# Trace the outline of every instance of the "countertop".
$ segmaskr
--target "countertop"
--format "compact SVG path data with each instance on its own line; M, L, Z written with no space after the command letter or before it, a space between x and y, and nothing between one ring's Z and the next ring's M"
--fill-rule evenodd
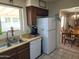
M0 53L2 53L12 49L22 45L27 43L31 43L30 42L39 38L41 38L41 36L39 35L35 36L27 34L22 35L22 38L20 38L24 41L22 43L16 44L9 47L0 49Z

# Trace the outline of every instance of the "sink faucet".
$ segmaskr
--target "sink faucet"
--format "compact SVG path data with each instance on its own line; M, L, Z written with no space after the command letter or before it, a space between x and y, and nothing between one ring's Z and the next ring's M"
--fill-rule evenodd
M12 46L10 45L10 41L8 35L8 31L6 32L7 40L6 38L7 44L8 46Z
M11 32L12 36L13 39L14 35L13 33L14 31L12 26L11 29L11 30L6 32L7 42L8 44L11 43L9 39L9 32Z
M6 40L8 45L10 45L14 43L22 42L21 39L22 38L16 38L18 37L14 36L14 31L12 27L11 26L11 30L6 32L6 35L7 39ZM11 32L12 37L10 39L9 36L9 32Z

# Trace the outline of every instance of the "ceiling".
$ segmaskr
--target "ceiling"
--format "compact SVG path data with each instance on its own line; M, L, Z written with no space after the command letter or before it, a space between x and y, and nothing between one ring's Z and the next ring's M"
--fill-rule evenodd
M48 2L53 2L57 0L55 0L42 0Z
M60 11L69 12L79 12L79 7L72 7L74 8L63 9Z

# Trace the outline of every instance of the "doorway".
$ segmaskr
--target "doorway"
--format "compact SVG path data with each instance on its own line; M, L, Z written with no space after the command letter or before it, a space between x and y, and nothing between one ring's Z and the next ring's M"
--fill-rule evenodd
M67 49L71 50L72 51L79 52L78 50L79 48L79 7L72 7L74 8L63 9L60 11L61 25L61 38L62 36L61 41L61 47Z

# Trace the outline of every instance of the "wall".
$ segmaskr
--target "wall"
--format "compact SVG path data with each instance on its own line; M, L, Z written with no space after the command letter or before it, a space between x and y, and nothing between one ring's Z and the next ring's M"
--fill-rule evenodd
M34 6L42 8L39 6L39 0L26 0L26 6ZM44 9L48 9L47 4L46 2L46 8Z
M79 0L59 0L58 2L58 0L54 2L50 2L48 3L49 15L50 17L54 17L55 15L59 14L60 9L64 9L74 7L79 6ZM60 21L59 20L55 20L59 23L56 24L58 25L57 28L58 28L57 31L57 46L59 47L60 42L59 42L61 38L60 35L61 37L60 32L60 27L59 29L60 25ZM59 40L59 38L60 38L60 39Z
M26 6L34 6L39 7L39 0L26 0Z
M13 5L21 6L24 7L25 5L25 1L27 0L13 0ZM10 4L9 0L0 0L1 4L2 3Z
M58 13L59 13L60 9L64 9L74 7L79 6L79 0L61 0L56 2L52 3L54 2L49 2L49 8L50 12L49 10L49 16L53 16Z

